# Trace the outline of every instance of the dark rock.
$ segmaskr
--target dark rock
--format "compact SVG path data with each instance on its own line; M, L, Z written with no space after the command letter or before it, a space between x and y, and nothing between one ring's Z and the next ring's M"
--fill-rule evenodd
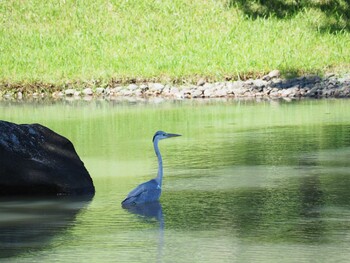
M0 143L0 195L73 195L94 194L95 191L91 177L76 152L72 143L66 138L39 124L23 124L19 125L4 121L0 121L0 130L1 134Z

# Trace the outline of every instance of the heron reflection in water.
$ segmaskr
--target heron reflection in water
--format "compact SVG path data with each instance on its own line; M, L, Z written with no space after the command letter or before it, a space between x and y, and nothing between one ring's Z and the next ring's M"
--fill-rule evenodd
M122 201L122 205L124 208L127 207L157 201L160 199L162 183L163 176L163 172L162 157L159 150L158 144L159 140L165 139L173 137L182 136L178 134L167 133L163 131L157 131L153 138L153 143L155 152L157 156L158 162L158 172L157 177L151 180L141 184L131 191L126 198Z
M150 224L154 226L153 239L148 234L147 238L147 242L153 243L149 240L154 240L157 244L157 255L156 253L157 258L156 262L163 262L164 240L164 232L165 224L161 205L159 201L155 201L153 202L149 202L141 204L122 207L132 214L139 216L138 217L143 223ZM153 223L156 223L154 219L158 222L158 227Z

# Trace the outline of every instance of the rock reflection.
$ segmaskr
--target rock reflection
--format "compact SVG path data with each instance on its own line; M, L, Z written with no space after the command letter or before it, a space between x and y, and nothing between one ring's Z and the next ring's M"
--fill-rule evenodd
M31 252L46 248L54 237L74 225L77 214L88 205L92 198L91 196L78 197L43 197L31 198L27 197L19 198L0 198L0 259L12 257L22 253Z

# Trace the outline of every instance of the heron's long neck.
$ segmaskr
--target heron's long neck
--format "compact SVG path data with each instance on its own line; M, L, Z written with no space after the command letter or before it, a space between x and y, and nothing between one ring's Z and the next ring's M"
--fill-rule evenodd
M159 149L158 144L158 140L155 140L154 143L154 149L158 159L158 173L156 178L155 179L160 186L162 185L163 170L162 159Z

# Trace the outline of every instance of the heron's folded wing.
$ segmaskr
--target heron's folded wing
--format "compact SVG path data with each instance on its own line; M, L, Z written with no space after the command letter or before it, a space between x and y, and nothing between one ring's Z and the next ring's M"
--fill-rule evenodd
M131 191L130 192L127 196L126 199L132 197L138 196L139 195L143 192L147 190L145 186L145 183L144 183L142 184L141 184Z
M149 181L141 184L131 191L122 203L122 205L126 205L138 202L143 202L148 199L148 201L157 196L158 196L159 199L159 195L160 187L156 181L156 180L153 179ZM157 191L156 194L152 192Z

